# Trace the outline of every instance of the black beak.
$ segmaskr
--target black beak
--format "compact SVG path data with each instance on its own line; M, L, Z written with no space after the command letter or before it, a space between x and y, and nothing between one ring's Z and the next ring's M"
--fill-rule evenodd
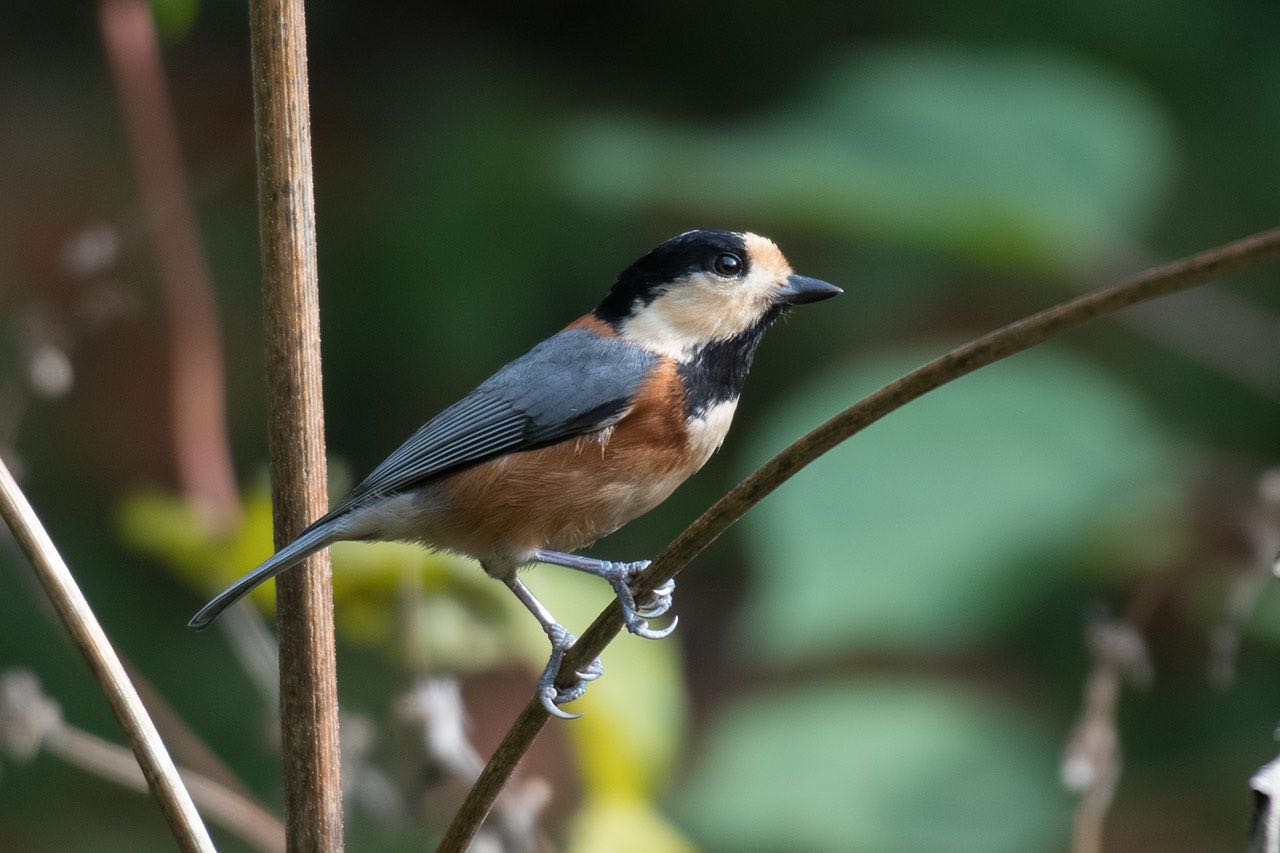
M777 301L782 304L797 305L820 301L843 293L842 289L827 282L817 279L794 274L789 276L786 283L777 292Z

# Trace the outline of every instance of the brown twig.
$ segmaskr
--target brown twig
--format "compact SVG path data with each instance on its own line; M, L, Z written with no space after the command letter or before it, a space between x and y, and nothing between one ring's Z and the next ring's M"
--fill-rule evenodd
M251 0L250 21L269 406L269 439L276 547L281 547L328 509L319 338L319 310L303 0ZM286 827L290 850L340 850L343 845L339 731L331 583L327 553L321 552L278 580L276 589L280 642L281 712Z
M0 513L33 567L67 630L75 640L122 727L144 775L168 822L173 834L183 851L214 851L212 841L161 739L105 634L59 553L5 465L0 460Z
M793 443L711 506L660 553L638 582L640 595L672 577L753 506L805 466L840 443L905 404L945 384L1094 319L1150 299L1195 286L1280 256L1280 228L1274 228L1137 274L1113 286L1099 289L1019 320L972 341L924 365L866 397ZM452 821L440 845L440 851L462 851L466 848L517 764L549 717L536 697L528 703L498 747ZM624 624L616 602L599 615L566 656L561 668L566 680L599 655Z

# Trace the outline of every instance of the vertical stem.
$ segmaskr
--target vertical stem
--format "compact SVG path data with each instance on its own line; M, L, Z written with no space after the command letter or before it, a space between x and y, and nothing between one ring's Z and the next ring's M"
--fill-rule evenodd
M132 163L146 217L149 239L163 291L170 344L168 352L175 456L182 489L208 516L217 528L225 528L237 519L239 505L226 435L223 358L213 291L186 179L150 3L146 0L100 0L98 9L104 47L120 102Z
M303 0L250 0L250 19L269 404L269 433L276 546L283 546L328 508L325 469L317 274ZM286 833L289 850L339 850L343 847L339 746L331 588L328 555L322 551L277 581Z
M187 790L182 783L175 766L112 646L62 558L7 468L0 461L0 512L37 574L60 618L80 649L122 727L150 788L157 800L181 850L213 853L215 848Z

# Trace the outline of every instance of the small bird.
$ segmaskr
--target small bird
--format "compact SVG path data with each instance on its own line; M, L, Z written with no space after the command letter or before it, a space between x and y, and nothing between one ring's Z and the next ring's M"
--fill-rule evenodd
M624 270L595 309L507 365L420 429L358 484L348 497L259 566L213 599L189 623L201 629L252 589L336 541L406 540L474 557L490 576L505 583L543 626L553 650L538 683L538 695L549 714L575 718L557 706L577 699L603 670L597 659L570 689L554 685L565 653L577 638L554 619L516 574L521 567L544 562L600 576L612 586L629 632L658 640L676 628L652 629L647 622L669 610L675 582L669 581L638 603L631 584L649 561L615 562L572 554L657 506L708 460L724 441L761 336L790 306L822 300L843 292L828 282L795 274L772 240L750 233L696 229L667 240Z

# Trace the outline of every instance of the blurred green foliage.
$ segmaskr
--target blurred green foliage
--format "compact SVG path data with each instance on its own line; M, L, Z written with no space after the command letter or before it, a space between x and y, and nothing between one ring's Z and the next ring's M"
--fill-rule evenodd
M841 4L754 2L595 7L308 4L329 445L363 474L420 423L500 366L595 303L619 268L667 235L701 225L747 228L774 236L799 271L841 283L847 296L797 313L765 342L724 452L664 506L592 549L605 557L648 557L740 475L861 395L957 341L1154 257L1174 257L1277 222L1280 10L1273 1L1139 3ZM1124 771L1106 831L1116 850L1196 851L1237 847L1247 820L1246 778L1274 752L1276 596L1271 588L1247 630L1234 689L1215 693L1204 678L1207 638L1251 549L1246 537L1256 474L1274 463L1280 413L1274 394L1222 373L1196 347L1274 365L1275 352L1238 347L1235 330L1206 314L1163 343L1113 322L970 377L887 418L776 492L679 579L680 631L660 644L621 637L570 725L551 727L523 772L548 777L555 795L541 826L568 849L1050 850L1066 846L1069 807L1053 763L1077 713L1089 660L1080 635L1090 615L1160 593L1149 627L1156 682L1120 702ZM28 330L49 327L76 367L72 395L60 401L0 399L0 451L13 446L32 497L118 646L266 804L279 807L278 769L260 698L216 632L192 635L183 624L209 591L254 565L270 548L270 515L262 489L246 488L240 527L214 536L173 491L163 309L91 6L57 3L9 8L1 31L0 294L0 393L23 384ZM371 759L408 791L427 775L397 738L393 707L423 670L462 675L474 744L487 753L528 698L547 640L505 591L472 564L409 546L352 544L334 548L342 703L376 721ZM244 5L155 0L167 71L224 327L232 450L247 483L265 458L248 54ZM0 850L168 849L154 806L44 757L23 768L0 758ZM35 668L72 722L117 738L112 719L12 554L2 553L0 665ZM423 797L400 824L352 807L350 850L420 849L458 801L452 791ZM568 626L580 631L609 598L600 582L543 566L528 581ZM67 270L66 247L90 224L106 225L118 247L101 272ZM1272 269L1224 287L1265 324L1280 312ZM117 324L84 331L104 292L133 309Z
M1083 561L1107 559L1126 565L1127 554L1098 554L1099 533L1114 527L1148 525L1159 510L1182 510L1176 501L1180 467L1174 445L1128 391L1105 374L1055 350L1045 349L1013 358L927 396L835 450L797 477L758 509L748 534L759 557L758 571L740 621L747 648L777 661L838 652L847 648L921 647L942 650L996 635L1035 598ZM782 397L747 457L757 459L834 414L835 401L857 400L950 347L940 343L928 349L881 353L876 359L837 367ZM1173 550L1153 535L1141 549L1153 563Z
M814 684L779 695L746 699L717 718L700 763L677 799L680 812L713 850L902 851L1022 851L1054 848L1066 824L1067 798L1055 785L1054 754L1044 733L1002 708L947 687L924 682L863 680L849 685Z
M1129 242L1149 219L1168 179L1172 156L1169 127L1148 94L1128 81L1085 63L1037 51L991 52L949 46L907 44L859 51L814 82L810 96L774 116L749 118L738 125L714 129L606 119L583 125L566 146L563 165L571 183L589 201L630 209L641 203L680 209L690 204L714 217L735 218L745 212L796 228L810 228L852 239L894 240L1034 272L1079 272Z

